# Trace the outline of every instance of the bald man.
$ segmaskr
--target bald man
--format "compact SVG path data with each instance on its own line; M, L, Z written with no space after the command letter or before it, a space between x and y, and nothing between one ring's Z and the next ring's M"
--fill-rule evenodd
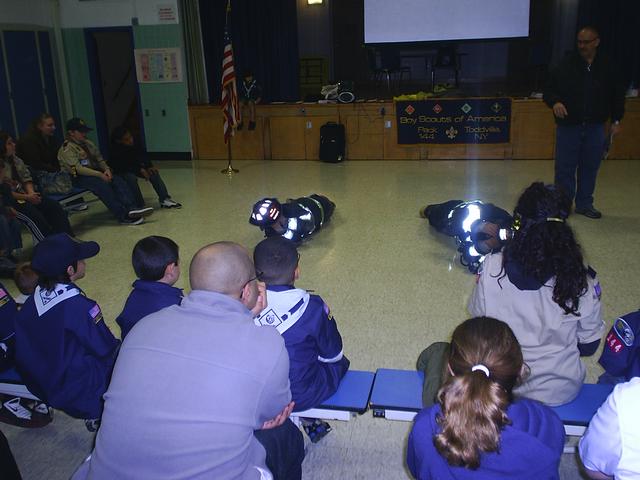
M602 214L594 206L594 196L597 173L604 154L607 135L616 135L620 129L620 123L624 114L625 88L622 78L615 66L603 53L599 52L600 38L598 31L592 27L584 27L577 33L577 51L567 55L558 67L551 72L544 93L544 101L552 109L556 122L555 183L563 188L569 197L575 200L575 213L594 219L601 218ZM604 124L610 119L611 121L608 133Z
M252 319L266 306L264 288L257 280L253 263L246 249L232 242L219 242L204 247L193 257L189 272L192 290L179 306L170 306L140 320L128 334L120 352L109 388L105 395L105 408L92 457L73 478L112 479L278 479L300 479L304 448L301 433L287 418L293 408L288 379L289 361L283 340L276 329L256 327Z

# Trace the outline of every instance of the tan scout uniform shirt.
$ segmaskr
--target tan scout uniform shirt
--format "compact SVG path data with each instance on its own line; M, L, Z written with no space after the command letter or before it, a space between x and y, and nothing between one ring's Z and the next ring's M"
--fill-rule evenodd
M554 278L538 290L519 290L502 271L502 253L496 253L485 256L481 274L469 301L468 310L474 316L488 316L504 321L510 326L521 345L525 363L530 367L531 373L524 383L515 390L515 394L538 400L548 405L560 405L570 401L576 397L584 380L586 371L581 361L577 344L600 340L604 332L600 300L595 287L598 281L588 277L588 291L580 298L579 307L580 316L565 314L561 307L552 300Z
M86 140L81 144L75 142L67 138L58 151L58 158L62 170L67 172L74 176L80 175L93 176L98 176L109 169L99 150L90 140Z
M23 184L33 181L29 170L24 163L23 160L16 156L5 158L6 164L4 171L4 176L3 181L10 184L14 192L26 193Z

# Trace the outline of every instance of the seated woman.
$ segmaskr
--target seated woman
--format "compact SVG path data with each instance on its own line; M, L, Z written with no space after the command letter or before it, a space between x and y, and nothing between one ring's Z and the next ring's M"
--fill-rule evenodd
M600 301L601 291L593 270L584 266L582 252L567 221L572 203L556 186L535 182L523 192L515 209L515 220L519 227L501 252L487 255L468 306L470 313L475 316L488 316L504 319L513 330L522 348L524 359L532 372L525 383L516 390L516 394L538 400L549 405L557 405L569 402L577 396L585 377L585 368L580 359L580 355L593 355L597 349L604 330Z
M58 202L42 196L35 191L33 181L29 170L20 158L15 155L15 143L8 133L0 131L0 168L2 172L2 182L8 184L11 188L14 202L10 206L15 209L17 218L26 225L38 241L54 233L67 233L73 235L67 214Z
M138 184L138 178L143 178L150 183L158 196L160 208L179 208L183 206L171 198L157 168L147 159L143 157L143 153L134 146L134 139L130 131L123 127L116 127L112 133L111 140L109 165L115 174L123 178L129 187L133 195L137 206L144 206L145 202Z
M448 378L439 391L437 404L421 411L416 418L408 441L407 464L413 476L421 480L476 479L559 479L558 468L564 445L564 428L560 419L552 410L536 401L525 399L513 400L513 389L525 370L522 352L513 332L506 323L492 318L482 317L466 320L455 329L447 358Z

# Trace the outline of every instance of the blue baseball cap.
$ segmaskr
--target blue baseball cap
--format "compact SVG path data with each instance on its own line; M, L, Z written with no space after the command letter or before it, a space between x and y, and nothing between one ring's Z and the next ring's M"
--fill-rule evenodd
M31 263L32 268L39 273L49 276L56 276L65 274L68 267L79 260L90 258L98 254L100 250L98 243L93 241L81 241L73 238L65 233L50 235L38 243L34 249L33 256Z

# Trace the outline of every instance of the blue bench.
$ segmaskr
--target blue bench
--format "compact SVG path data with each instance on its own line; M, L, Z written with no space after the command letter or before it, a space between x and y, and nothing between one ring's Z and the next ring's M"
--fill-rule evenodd
M591 419L595 414L598 409L604 402L613 389L614 385L590 384L583 384L578 396L572 401L566 404L555 407L552 407L561 419L565 427L566 435L579 436L583 435Z
M424 380L423 372L404 370L378 369L370 399L370 404L374 417L382 417L390 420L411 421L422 408L422 388ZM613 389L612 385L588 384L583 384L578 396L572 402L552 408L558 415L564 424L566 434L570 436L582 436L591 419Z
M6 371L0 372L0 394L4 394L16 397L21 397L36 400L41 400L36 396L30 392L24 384L22 379L16 370L12 368Z
M74 187L69 193L63 194L47 194L48 197L60 203L62 207L66 209L71 207L70 203L80 199L85 195L93 194L90 190Z
M370 400L370 407L374 416L391 420L406 421L412 421L417 413L422 409L422 391L424 380L424 373L420 371L385 369L377 369Z
M368 408L371 390L374 383L375 373L366 371L349 370L343 378L336 392L318 407L299 412L293 412L292 417L302 417L332 420L338 420L349 421L352 415L364 413Z

